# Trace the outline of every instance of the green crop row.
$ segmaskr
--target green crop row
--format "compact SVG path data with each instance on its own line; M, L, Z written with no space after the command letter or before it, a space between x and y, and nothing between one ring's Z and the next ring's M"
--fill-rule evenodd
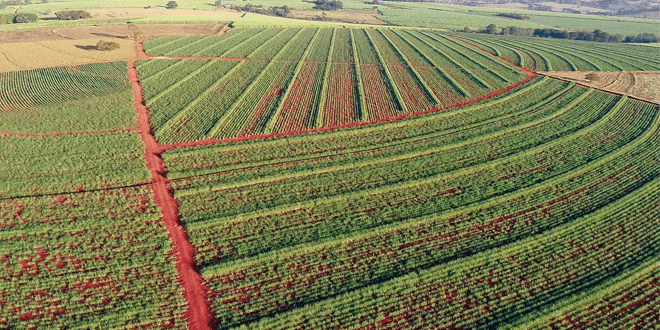
M483 48L492 53L530 70L543 71L655 71L660 70L660 55L651 47L633 45L607 44L567 40L558 40L538 38L518 37L507 37L466 34L456 34L455 36Z
M72 67L63 67L12 72L0 74L0 112L16 110L23 110L35 105L46 105L122 92L130 89L127 73L127 62L115 62L107 63L90 64Z
M370 327L430 328L434 327L463 328L494 328L515 320L528 313L589 288L595 284L613 277L622 270L642 263L657 256L660 237L657 227L660 219L660 182L656 179L629 195L592 214L526 239L465 258L437 265L323 301L297 304L295 309L288 311L284 306L275 317L264 318L261 322L248 325L252 329L314 328L319 329ZM287 287L294 285L283 276L277 290L283 292L277 302L297 300L298 294L286 295ZM266 313L263 309L249 310L243 322L259 321L259 313ZM231 316L224 319L223 301L220 297L213 306L219 318L231 322ZM312 264L307 268L312 282L314 274L333 272L333 267L318 269ZM246 286L240 299L248 303L259 297ZM305 270L306 264L289 264L293 268ZM358 264L367 257L346 261Z
M21 198L0 201L0 296L0 328L120 328L133 327L186 329L186 323L182 315L186 307L179 284L170 246L171 242L152 193L147 187L137 187L39 197Z
M0 136L3 146L0 150L0 198L7 198L79 191L134 185L149 182L150 176L145 166L144 145L139 135L135 132L116 132L99 134L68 135L47 137L38 137Z
M643 130L652 115L646 114L630 127L630 133L604 142L599 132L610 130L628 117L623 112L628 108L623 107L601 124L563 137L548 145L541 145L524 152L479 165L443 173L424 173L424 167L438 162L431 158L428 163L418 160L421 170L409 169L420 177L380 178L380 172L371 177L361 170L312 174L300 177L284 178L249 185L242 189L235 190L231 188L178 197L181 213L193 240L208 237L208 228L224 233L211 241L227 248L222 254L208 257L223 259L249 256L305 242L310 242L338 235L347 234L482 201L566 173L627 143ZM556 155L563 142L571 143L570 153ZM404 167L392 162L392 167L383 168L398 175ZM584 136L592 132L594 136L590 140ZM255 227L261 228L264 232L254 232ZM556 125L566 124L559 120L555 120ZM593 144L603 146L594 150Z

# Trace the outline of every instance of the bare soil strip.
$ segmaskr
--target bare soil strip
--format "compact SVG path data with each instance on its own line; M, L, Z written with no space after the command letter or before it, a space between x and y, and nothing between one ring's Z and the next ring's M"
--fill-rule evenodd
M613 72L546 72L540 73L560 80L569 81L588 87L593 88L620 95L625 95L645 101L657 104L660 102L660 72L655 71Z
M180 221L180 216L177 204L167 184L166 172L160 154L160 149L152 133L148 111L144 103L143 92L135 65L137 60L129 60L129 76L133 88L134 105L138 114L138 124L141 136L145 146L145 155L148 169L151 173L153 182L152 186L155 196L156 202L159 206L163 215L161 219L165 224L168 231L168 235L172 241L172 246L177 264L178 279L183 289L183 295L188 305L185 315L190 329L214 329L214 320L210 312L209 303L206 297L207 288L202 284L202 278L196 267L194 257L195 249L188 239L188 236Z

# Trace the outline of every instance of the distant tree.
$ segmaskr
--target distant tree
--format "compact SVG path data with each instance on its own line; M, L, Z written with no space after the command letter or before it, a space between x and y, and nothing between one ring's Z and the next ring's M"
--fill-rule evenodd
M31 0L25 0L24 3L25 5L29 5L32 4Z
M283 4L282 9L285 15L287 15L291 12L290 8L286 5L284 5Z
M222 7L222 3L221 0L216 0L214 6L215 4L215 8L216 10L221 8Z
M463 30L463 32L470 33L473 31L469 28L471 27L465 26Z
M170 1L166 4L166 8L169 9L175 9L179 6L178 5L176 1Z
M91 18L92 17L90 13L84 10L71 10L67 11L60 11L55 13L58 19L61 20L75 20Z
M497 28L495 24L490 24L485 28L484 33L491 34L496 34L497 32Z
M343 5L341 1L331 0L317 0L312 2L315 4L314 8L317 9L329 11L327 10L336 10L343 9Z
M380 4L380 0L373 0L372 3L374 5L379 5Z
M27 23L34 22L38 21L38 18L36 14L30 14L22 13L16 15L13 20L13 23Z
M96 49L100 51L109 51L117 49L121 48L119 44L115 42L109 41L100 40L96 45Z

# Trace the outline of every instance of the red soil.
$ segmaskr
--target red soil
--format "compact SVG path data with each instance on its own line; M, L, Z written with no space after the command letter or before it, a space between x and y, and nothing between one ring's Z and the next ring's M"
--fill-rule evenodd
M163 215L161 219L165 224L168 230L177 263L178 279L183 289L183 295L188 305L185 315L190 329L214 329L214 319L211 315L208 301L206 297L207 288L203 285L201 276L196 268L194 257L195 249L188 239L187 233L181 225L178 207L167 185L166 171L160 157L160 149L156 140L151 131L148 111L144 103L143 93L135 66L137 60L129 60L129 78L133 87L134 105L138 114L138 123L140 130L140 134L145 145L145 157L154 182L152 186L157 204L160 206Z
M138 128L129 128L125 129L115 129L103 131L95 131L73 132L50 133L44 134L18 133L0 130L0 134L16 136L25 137L48 137L68 135L94 134L98 134L116 132L126 132L138 130Z
M211 139L166 145L158 145L158 152L162 153L168 150L179 148L209 145L223 143L227 143L288 136L307 133L328 131L346 128L357 127L378 123L402 120L407 118L441 111L452 108L473 104L499 95L507 92L519 86L527 83L537 76L532 71L530 75L524 80L514 84L510 85L503 89L495 91L483 96L463 102L441 107L432 108L427 110L409 113L393 117L364 122L358 122L332 126L321 128L281 133L276 133L256 135L250 136L219 140Z

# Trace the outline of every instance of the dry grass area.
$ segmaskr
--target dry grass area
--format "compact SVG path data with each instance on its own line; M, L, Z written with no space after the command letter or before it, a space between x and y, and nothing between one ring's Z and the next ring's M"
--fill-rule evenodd
M137 57L134 41L127 39L112 40L120 44L120 49L109 51L98 51L93 48L100 39L95 39L64 40L12 43L0 44L0 72L4 72L31 69L63 66L98 62L115 61L123 60Z
M72 65L99 62L125 60L137 57L135 48L133 31L125 24L105 24L89 26L77 26L58 28L44 28L28 30L8 31L0 31L0 72ZM161 24L135 24L143 37L174 36L194 36L223 35L228 28L227 23L165 23ZM106 52L98 51L93 48L99 40L115 41L120 44L120 49Z
M324 12L328 21L375 25L386 25L386 22L379 19L380 14L378 11L345 9L333 11L325 11L313 9L293 9L288 17L298 19L313 20L319 17L323 17Z
M553 2L549 1L547 2L543 2L537 3L537 5L546 6L552 7L552 10L556 12L561 12L565 9L577 10L583 13L608 13L612 11L608 10L578 5L570 4L564 4L557 2Z
M553 72L546 75L573 81L588 86L631 96L650 101L660 101L660 72Z

